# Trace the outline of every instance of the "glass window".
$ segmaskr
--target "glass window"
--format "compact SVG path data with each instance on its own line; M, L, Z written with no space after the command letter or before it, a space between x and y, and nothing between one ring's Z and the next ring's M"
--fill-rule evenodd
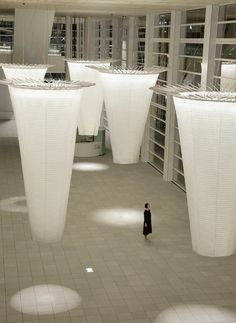
M156 131L152 129L150 129L149 132L150 138L164 147L165 145L165 136Z
M180 57L180 63L179 67L181 70L185 70L187 72L192 72L201 73L201 67L202 59L198 59L186 57Z
M199 9L188 10L185 12L185 16L183 13L182 18L182 23L190 24L191 23L205 23L205 15L206 9L204 8Z
M12 50L13 46L14 25L13 17L8 17L10 18L5 17L7 18L2 18L2 20L0 22L0 51L7 51Z
M236 34L236 23L229 23L227 24L218 24L217 31L217 38L235 38Z
M138 44L138 51L140 51L144 52L145 50L145 42L141 41L139 41Z
M174 171L173 174L173 182L177 183L179 185L184 189L185 189L185 181L184 176L176 171Z
M154 42L153 45L153 52L156 53L164 53L168 54L169 52L169 43L165 42Z
M72 58L76 58L83 59L84 57L84 41L85 43L84 34L84 25L85 21L84 18L74 17L72 21L71 30L71 46Z
M163 171L164 167L164 165L163 161L156 156L150 153L149 156L149 160L151 164L152 164L160 170Z
M221 6L219 12L219 21L225 21L236 20L236 4L228 4L230 5Z
M151 115L155 116L165 121L166 119L166 111L155 106L151 105Z
M216 58L232 59L235 60L236 58L236 45L230 44L225 44L221 45L220 44L216 45Z
M167 103L167 97L166 95L154 93L153 96L152 102L156 103L164 107L166 107Z
M179 156L181 159L182 157L181 147L180 144L175 142L175 144L174 151L175 155Z
M154 38L169 38L170 36L170 27L158 27L154 28Z
M151 140L150 143L150 151L152 152L161 158L164 159L164 149L158 145L154 143Z
M145 34L146 30L145 26L141 27L138 27L138 38L145 38Z
M201 83L201 75L192 74L191 72L181 72L183 71L179 72L179 82L180 84L189 85L199 86Z
M66 21L65 17L55 17L54 20L51 36L49 50L49 54L54 55L61 56L65 56L66 54Z
M157 66L166 67L168 66L168 56L166 55L153 54L153 65Z
M171 23L171 13L165 13L155 16L155 25L158 26L163 26L170 25Z
M157 119L150 117L150 126L155 129L156 129L164 134L165 134L165 130L166 126L165 122L163 122Z
M180 49L180 53L183 55L193 56L197 56L201 57L203 54L203 44L187 43L185 44L181 44Z
M175 140L178 142L180 142L179 132L177 127L175 127Z
M159 80L167 81L168 72L166 71L161 73L160 72L158 79Z
M175 156L174 159L174 168L175 168L181 172L183 173L184 172L182 159L179 159L179 158Z
M189 26L185 26L181 27L181 37L184 38L204 38L204 25L187 25Z

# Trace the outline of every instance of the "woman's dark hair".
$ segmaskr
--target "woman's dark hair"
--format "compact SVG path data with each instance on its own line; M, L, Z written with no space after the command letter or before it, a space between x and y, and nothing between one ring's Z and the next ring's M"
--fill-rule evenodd
M148 208L149 204L150 203L145 203L145 208Z

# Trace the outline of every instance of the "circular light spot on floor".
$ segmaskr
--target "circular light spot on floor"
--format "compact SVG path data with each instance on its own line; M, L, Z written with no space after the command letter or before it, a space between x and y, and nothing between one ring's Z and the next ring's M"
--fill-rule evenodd
M106 224L112 226L118 226L122 227L123 226L140 224L143 220L143 212L137 209L129 208L111 208L109 209L100 209L96 211L92 214L92 218L94 221L102 224Z
M17 197L12 197L5 199L0 200L0 210L10 212L15 212L26 213L28 212L26 204L26 197L24 196L15 196Z
M214 323L215 322L236 322L236 312L230 309L218 306L213 305L199 304L177 304L168 308L161 312L153 323L167 323L165 322L171 323L194 322L208 323L210 322Z
M10 303L11 307L20 312L32 315L47 315L65 312L71 310L75 308L81 304L81 298L77 292L69 288L58 285L37 285L21 290L11 297Z
M108 165L100 163L84 162L80 162L78 163L74 163L73 166L73 170L80 171L90 171L88 172L97 171L103 171L108 169L109 167Z

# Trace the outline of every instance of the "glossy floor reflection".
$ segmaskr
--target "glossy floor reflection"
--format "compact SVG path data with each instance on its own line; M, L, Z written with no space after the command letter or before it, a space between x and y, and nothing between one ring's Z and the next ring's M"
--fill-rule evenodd
M32 241L27 213L0 210L0 323L153 323L163 317L163 312L168 318L168 323L176 323L176 315L171 316L169 312L181 314L181 323L187 317L189 323L204 323L207 306L209 323L236 323L234 316L236 309L236 256L221 258L202 257L192 252L185 194L171 183L164 182L161 176L150 165L142 163L131 165L114 165L110 155L85 160L76 158L75 163L85 162L109 165L107 170L95 172L73 170L64 238L60 243L40 244ZM82 301L79 306L59 313L37 314L27 314L12 308L11 301L21 290L40 285L56 285L71 289L81 297ZM0 142L0 200L25 196L17 139L2 138ZM150 241L145 241L142 234L143 206L148 201L151 205L153 224L153 233L150 237ZM15 203L22 206L24 201ZM96 213L101 215L95 220ZM52 298L46 296L47 302ZM193 317L189 313L195 313Z

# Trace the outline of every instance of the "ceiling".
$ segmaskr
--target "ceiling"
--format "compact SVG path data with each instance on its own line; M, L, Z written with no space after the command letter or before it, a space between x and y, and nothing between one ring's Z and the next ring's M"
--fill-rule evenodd
M149 12L166 11L173 9L198 8L207 4L229 3L228 0L157 0L20 0L0 0L0 10L7 10L21 7L28 8L42 8L55 9L57 13L65 14L101 15L144 15Z

